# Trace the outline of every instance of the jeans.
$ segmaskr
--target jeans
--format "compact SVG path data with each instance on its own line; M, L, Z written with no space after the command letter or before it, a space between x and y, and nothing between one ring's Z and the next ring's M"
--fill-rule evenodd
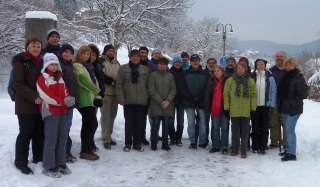
M291 116L288 114L282 114L283 122L286 130L287 138L286 146L287 148L287 152L294 155L296 154L296 137L295 128L298 120L301 114L298 114Z
M189 139L191 143L196 143L195 130L196 132L195 117L195 109L193 108L186 108L185 110L187 114L188 124L188 129L187 127ZM199 145L204 144L206 144L206 119L205 114L203 109L198 109L199 113L200 120L199 123Z
M157 144L158 138L158 133L160 125L161 120L162 122L162 140L163 144L166 143L168 143L169 124L169 116L154 116L153 118L152 116L153 122L153 124L151 128L151 143L153 144Z
M68 137L66 147L66 152L67 154L70 153L72 145L72 139L70 137L70 135L69 135L72 124L73 114L73 108L70 108L69 106L67 116L67 127Z
M221 113L218 118L211 116L213 121L211 131L212 143L212 147L218 149L222 148L223 149L228 149L228 145L229 127L229 122L227 117L222 113ZM221 131L221 138L220 135L220 129Z
M184 127L184 108L182 103L174 103L174 113L175 111L177 112L173 115L176 116L177 124L177 131L175 131L174 121L175 121L174 117L170 117L169 122L170 139L173 140L181 140L182 138L183 131Z

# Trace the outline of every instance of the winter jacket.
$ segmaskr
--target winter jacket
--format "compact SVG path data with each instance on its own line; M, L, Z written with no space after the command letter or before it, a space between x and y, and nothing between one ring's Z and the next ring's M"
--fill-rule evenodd
M226 76L231 77L234 73L234 68L231 68L225 67L225 72Z
M177 69L173 66L172 66L169 71L173 76L174 79L177 92L173 100L174 103L182 103L182 95L179 89L179 85L182 81L182 77L183 69L181 68Z
M256 70L251 75L251 76L254 80L256 82L257 92L257 106L263 106L272 107L274 108L276 104L277 93L277 89L276 84L271 72L268 70L266 70L260 73ZM259 85L264 85L264 88L260 87L262 86L259 87Z
M243 84L240 85L240 95L238 98L235 94L236 88L236 82L234 78L230 77L226 82L224 88L223 96L224 110L229 110L230 117L243 117L250 118L250 114L251 110L255 111L257 106L257 91L255 83L253 79L249 77L248 80L249 96L248 98L243 96Z
M142 65L138 65L138 70L139 74L138 83L132 83L131 78L131 74L132 70L129 66L129 62L128 64L121 65L119 69L118 74L116 81L116 86L115 90L117 98L117 100L119 104L123 102L126 104L143 105L147 105L148 103L149 93L148 95L147 88L150 75L149 70L148 68Z
M99 61L97 58L96 61L92 63L92 64L94 68L93 71L94 69L94 73L96 78L98 82L99 88L101 91L105 92L104 77L104 72L102 70L103 66Z
M279 88L278 93L279 91L278 96L277 103L278 109L281 114L291 114L293 115L298 114L302 114L303 112L303 99L307 99L308 88L307 86L304 78L300 71L301 70L298 70L293 77L290 82L286 82L283 84L289 84L288 98L283 98L279 97L280 92L281 92Z
M155 72L151 73L149 82L148 83L148 92L151 98L150 103L150 117L159 116L168 116L173 117L174 115L173 100L176 93L176 88L174 80L172 74L171 74L165 70L158 70ZM161 105L163 101L168 100L169 100L170 103L166 109L162 109Z
M204 110L206 114L211 114L212 104L214 96L214 92L216 87L215 77L208 79L205 90L204 95ZM222 92L226 81L228 79L226 76L226 78L222 83ZM222 100L222 105L221 110L223 113L223 102Z
M156 72L156 70L152 64L149 60L150 59L148 59L144 61L140 61L141 64L149 68L149 70L150 74L154 72L155 70Z
M13 86L16 92L15 97L15 114L19 115L24 114L40 114L39 106L34 102L39 96L36 85L38 78L41 74L41 70L43 67L43 61L39 64L32 59L24 53L20 53L16 55L12 58L13 71L12 69L13 78L12 80ZM28 73L25 78L23 64L25 61L28 65Z
M96 84L93 83L90 77L90 75L86 68L83 64L79 63L74 63L73 66L74 66L77 78L77 83L76 88L77 92L78 104L78 108L82 108L91 106L95 106L93 104L94 99L100 99L102 98L98 95L100 91L98 83L98 81L96 81Z
M157 70L158 68L158 66L156 60L152 58L149 62L153 65L154 69ZM169 68L167 65L166 68L167 72L169 69Z
M204 102L203 100L204 92L208 77L206 72L203 70L201 66L200 65L198 70L196 70L192 69L191 65L188 70L183 71L182 77L182 81L180 84L179 90L183 97L183 102L184 108L192 108L192 104L191 101L195 98L198 102L198 108L203 109L204 107Z
M119 62L115 59L111 60L110 59L108 56L104 55L102 55L99 61L101 62L102 66L102 70L104 74L104 82L105 90L104 94L107 95L115 95L115 80L117 79L118 71L120 66Z
M40 110L43 119L48 116L60 114L64 114L68 113L68 109L64 102L64 98L71 95L68 92L67 88L63 79L62 80L63 73L58 74L58 80L55 80L54 76L54 72L48 71L47 71L40 76L39 77L37 83L37 90L40 96L43 100L43 102L40 106Z
M39 53L43 56L47 53L54 53L55 55L59 55L60 53L60 45L56 46L52 46L51 44L47 43L47 45L45 47L41 49L41 53Z
M272 67L269 69L271 71L276 83L277 87L277 89L279 85L282 79L282 78L284 75L286 71L285 69L280 70L276 65Z
M76 100L74 107L73 105L72 108L76 108L77 106L77 95L76 86L77 82L76 77L75 70L71 60L67 62L59 55L57 55L58 59L59 59L59 63L63 73L63 75L62 77L64 81L70 95L70 96L75 97L75 101Z

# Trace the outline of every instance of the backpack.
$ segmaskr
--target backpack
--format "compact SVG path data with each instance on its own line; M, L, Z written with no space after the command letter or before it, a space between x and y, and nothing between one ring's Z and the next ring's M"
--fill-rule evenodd
M10 76L9 78L7 90L10 97L12 101L15 101L15 97L16 91L14 89L12 80L13 78L13 74L11 69L10 71ZM23 66L24 76L25 84L27 84L27 82L26 78L29 70L29 66L28 66L27 62L23 62Z

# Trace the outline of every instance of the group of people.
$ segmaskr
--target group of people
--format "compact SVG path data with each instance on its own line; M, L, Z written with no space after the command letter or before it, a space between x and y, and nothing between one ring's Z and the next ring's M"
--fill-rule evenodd
M251 136L253 153L265 154L267 149L278 147L278 134L279 119L281 118L284 125L282 146L286 149L282 154L281 161L296 160L296 143L295 126L303 110L303 101L307 96L308 89L298 66L297 60L293 58L286 59L286 55L283 51L276 54L276 65L268 70L266 60L258 59L254 62L254 70L250 68L248 59L242 56L237 63L235 57L229 57L226 67L219 65L215 58L208 58L205 68L200 65L201 58L196 54L190 55L186 51L172 58L172 66L168 68L169 60L163 56L160 49L153 49L149 60L149 49L145 46L130 51L128 64L120 65L114 55L114 47L109 44L105 46L101 56L97 46L93 44L81 46L73 60L75 49L69 44L59 45L60 37L59 32L54 29L47 32L47 44L44 48L40 39L32 37L26 41L25 52L15 55L12 60L13 70L13 86L16 91L15 100L15 110L19 123L19 133L16 141L15 158L15 166L24 174L33 174L28 165L29 144L32 139L32 163L43 162L43 174L56 178L72 173L66 164L77 160L71 152L72 142L69 133L72 125L73 109L77 109L82 117L80 158L95 161L100 157L95 153L98 149L94 141L94 135L98 126L97 109L100 108L101 116L101 138L105 149L109 149L117 144L111 137L119 103L123 106L125 123L125 142L124 151L128 152L132 149L141 152L145 150L142 145L149 145L146 135L146 126L148 118L151 128L151 150L158 151L157 142L162 139L161 150L171 151L170 146L176 145L181 147L184 124L184 112L186 112L188 121L187 131L190 142L189 149L209 149L209 124L211 118L211 135L212 147L210 153L220 152L226 155L228 154L229 127L231 123L231 156L237 156L240 148L242 158L246 158ZM162 137L158 133L162 123ZM269 127L271 143L268 147ZM27 64L28 74L23 72Z

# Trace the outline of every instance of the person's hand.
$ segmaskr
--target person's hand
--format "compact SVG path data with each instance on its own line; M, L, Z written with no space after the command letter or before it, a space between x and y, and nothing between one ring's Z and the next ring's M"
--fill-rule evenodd
M64 102L67 107L70 107L74 105L75 103L75 98L73 97L67 96L69 97L65 97L64 100Z
M95 107L102 107L103 105L103 103L101 99L94 99L93 104Z
M229 118L230 117L229 110L224 110L224 112L223 112L226 117Z
M124 107L126 105L124 104L126 103L122 102L119 104L122 105Z
M256 113L256 111L252 110L250 112L251 117L253 117Z
M166 109L170 103L169 100L166 100L162 102L161 107L164 109Z
M40 104L44 101L39 97L37 97L35 101L35 104Z

